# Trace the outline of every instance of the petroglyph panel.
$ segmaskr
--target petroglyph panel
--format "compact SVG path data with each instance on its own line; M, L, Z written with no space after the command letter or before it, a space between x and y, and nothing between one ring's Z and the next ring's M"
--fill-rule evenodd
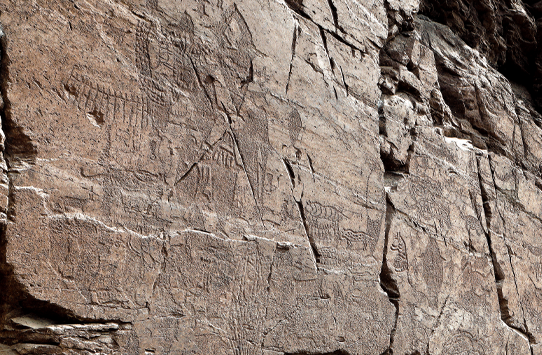
M427 145L442 146L447 145L445 137L429 134L416 142L410 159L409 170L389 191L391 218L386 234L387 244L386 264L390 279L385 283L392 293L397 291L399 312L394 351L401 353L426 352L440 354L472 353L485 354L491 346L505 347L503 335L508 333L505 325L495 328L490 322L501 322L501 305L497 296L496 277L492 261L486 257L488 250L486 232L488 225L493 232L497 216L485 212L496 210L496 205L485 201L492 194L487 183L491 180L488 157L481 151L472 150L461 150L452 144L446 155L438 155L436 150L427 149ZM486 226L486 215L491 218Z
M392 190L390 196L394 207L410 216L415 220L423 224L443 240L472 248L479 252L485 252L487 248L485 232L486 221L478 175L478 168L476 156L474 151L464 151L460 149L453 143L447 143L443 137L425 129L427 133L424 139L414 144L414 150L410 159L409 171L412 175L398 182L396 190ZM447 154L447 157L439 156L435 151L427 150L429 146L440 146ZM446 165L455 161L460 162L451 166ZM441 164L444 158L447 164ZM444 150L446 146L450 150Z
M0 215L0 352L44 353L280 355L305 354L477 354L537 354L542 335L542 245L536 235L541 226L540 116L535 106L538 81L524 88L540 59L536 57L536 24L542 8L537 4L456 1L310 0L301 1L207 0L49 1L0 0ZM530 48L528 52L504 50L513 42ZM502 57L489 57L488 42ZM466 38L457 26L465 26L474 38ZM511 38L485 38L495 31ZM511 84L496 68L520 82ZM529 59L529 63L518 62L518 53ZM447 14L438 11L457 5Z
M268 354L270 349L279 353L347 351L354 354L385 352L394 321L394 307L378 285L384 245L385 206L382 165L378 148L378 45L359 37L364 33L382 42L387 24L371 16L351 40L368 48L357 50L356 71L348 72L350 44L337 41L332 49L341 55L347 81L335 89L328 87L333 70L326 58L325 76L316 76L310 92L298 89L306 78L305 57L316 63L315 49L326 55L320 28L282 3L216 1L202 2L149 1L128 3L40 2L33 13L34 29L24 27L25 10L0 20L17 33L10 38L10 47L24 41L20 26L35 34L30 52L11 54L14 95L10 95L12 116L36 149L31 160L13 160L18 173L11 176L13 211L6 236L8 261L21 285L32 297L59 307L74 316L91 321L113 320L129 324L132 338L118 346L120 353L161 354ZM29 82L45 91L29 108L21 97L35 91ZM354 86L353 82L366 74L374 87ZM41 59L31 70L26 55ZM374 37L369 25L376 21L380 32ZM384 13L384 4L376 1L373 7ZM358 5L356 13L366 16L365 6ZM40 241L33 237L39 229Z

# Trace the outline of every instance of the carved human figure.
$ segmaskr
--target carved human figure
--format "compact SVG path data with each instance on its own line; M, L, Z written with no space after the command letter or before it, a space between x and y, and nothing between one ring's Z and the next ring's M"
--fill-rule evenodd
M143 146L149 145L148 156L142 158L147 165L150 160L157 160L156 169L162 174L175 176L177 180L187 172L201 157L206 148L206 142L218 118L205 89L201 82L201 75L194 63L200 61L206 49L199 39L194 34L194 25L190 16L185 12L179 22L162 26L141 21L137 27L135 52L141 90L148 102L147 108L152 124L147 133L139 135ZM176 167L175 170L167 168L172 166ZM115 132L115 124L111 132Z
M432 306L436 306L438 300L437 298L443 282L443 262L444 258L441 256L439 248L435 238L430 237L425 251L421 256L421 260L423 268L423 274L422 276L426 284L429 299Z
M249 28L235 5L225 11L220 22L213 26L218 47L212 51L195 36L193 20L186 12L178 23L163 25L140 23L137 30L136 53L141 89L149 100L149 114L152 118L153 126L148 138L151 158L157 161L156 169L162 173L166 182L173 186L179 199L186 197L201 199L214 210L228 214L238 214L239 201L235 199L240 193L241 199L250 194L258 205L262 202L269 145L267 117L253 105L243 105L247 99L247 85L253 74L252 59L254 55L254 46ZM217 95L217 76L220 77L233 105L223 101L227 97ZM210 142L211 131L222 136L216 141ZM243 173L248 181L248 192L243 182Z

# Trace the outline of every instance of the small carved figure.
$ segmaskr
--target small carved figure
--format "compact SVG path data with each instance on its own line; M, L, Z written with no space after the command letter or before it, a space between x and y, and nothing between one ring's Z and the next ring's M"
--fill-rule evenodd
M408 262L407 255L406 244L404 240L399 233L397 233L392 244L391 250L398 252L393 262L393 266L396 272L402 272L408 270Z
M443 262L444 258L441 256L437 242L434 238L430 237L425 252L421 255L421 259L423 270L423 274L422 276L426 284L430 299L433 306L436 306L438 293L439 293L443 282L443 276L444 272L443 267Z
M361 250L368 251L372 254L376 246L377 239L365 232L361 231L355 231L348 229L342 231L341 237L347 240L348 246L350 246L354 243L361 243L362 247Z
M483 348L475 338L470 334L466 332L460 332L451 338L450 338L445 345L442 354L445 355L485 355Z
M339 223L343 216L341 212L336 207L323 205L318 202L307 201L305 209L309 233L311 237L321 241L324 240L330 241L339 236Z
M297 141L298 139L301 131L303 127L301 117L299 113L295 108L289 115L288 118L288 129L290 140L293 146Z

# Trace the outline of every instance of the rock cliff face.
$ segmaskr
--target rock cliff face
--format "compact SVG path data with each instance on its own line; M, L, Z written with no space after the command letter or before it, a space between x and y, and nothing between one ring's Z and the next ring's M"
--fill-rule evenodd
M184 354L251 355L430 354L441 355L542 354L542 114L542 48L538 48L542 3L495 0L404 1L400 0L121 0L0 0L1 46L0 80L2 132L0 139L0 354Z

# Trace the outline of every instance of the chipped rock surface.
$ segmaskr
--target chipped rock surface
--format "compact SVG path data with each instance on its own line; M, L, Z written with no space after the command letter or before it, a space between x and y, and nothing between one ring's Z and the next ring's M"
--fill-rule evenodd
M174 0L0 0L0 80L2 131L0 141L0 354L215 354L219 355L368 354L502 355L542 354L542 125L538 84L537 17L542 5L512 1L477 1L319 0Z

